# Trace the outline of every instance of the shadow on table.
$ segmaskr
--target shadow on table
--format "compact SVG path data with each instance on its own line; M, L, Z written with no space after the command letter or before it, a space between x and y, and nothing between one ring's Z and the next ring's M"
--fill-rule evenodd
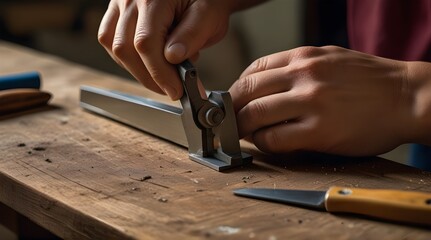
M62 109L62 107L55 105L43 105L45 106L41 106L29 109L25 109L15 112L10 112L0 113L0 121L6 120L8 119L17 118L22 116L36 114L38 113L50 111Z
M304 172L321 174L344 175L348 174L350 175L367 176L371 178L404 178L404 175L419 177L424 174L429 174L428 172L376 156L358 157L351 157L313 152L307 152L303 151L286 154L268 154L262 152L250 145L246 145L245 151L252 154L254 158L252 165L245 167L255 171L260 171L264 172L269 170L281 172Z

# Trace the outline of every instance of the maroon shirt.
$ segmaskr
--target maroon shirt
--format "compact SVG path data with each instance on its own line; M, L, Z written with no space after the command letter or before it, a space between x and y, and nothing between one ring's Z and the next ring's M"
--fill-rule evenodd
M392 59L405 60L419 60L431 62L431 0L348 0L347 4L348 8L348 28L350 47L355 50Z

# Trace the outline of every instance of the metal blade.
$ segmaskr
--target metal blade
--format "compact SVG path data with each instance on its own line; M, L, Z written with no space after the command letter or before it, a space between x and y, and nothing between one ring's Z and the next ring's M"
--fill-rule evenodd
M288 204L301 206L303 207L319 209L325 209L325 199L326 191L297 190L272 189L268 188L244 188L242 189L238 189L233 191L235 195L246 197Z
M181 117L182 109L151 100L146 98L130 95L116 91L111 91L93 87L85 86L81 86L81 107L99 114L113 119L150 133L183 146L188 147L187 139L184 130Z

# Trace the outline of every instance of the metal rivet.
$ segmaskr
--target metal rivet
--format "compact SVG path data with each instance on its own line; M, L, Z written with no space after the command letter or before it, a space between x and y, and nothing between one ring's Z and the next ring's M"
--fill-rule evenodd
M190 77L195 78L197 74L195 70L193 70L189 72L190 76Z
M349 195L353 192L352 191L351 189L341 189L343 190L339 190L338 193L341 195Z
M220 108L216 107L213 107L207 110L205 117L207 123L211 126L216 126L220 124L224 118L224 113Z

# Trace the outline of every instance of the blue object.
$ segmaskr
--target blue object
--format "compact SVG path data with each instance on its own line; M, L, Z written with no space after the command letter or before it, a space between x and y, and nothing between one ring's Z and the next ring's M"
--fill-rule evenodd
M419 144L412 144L410 154L409 165L410 165L417 168L428 171L431 171L431 147Z
M30 88L39 89L40 87L40 76L38 72L25 72L27 73L14 74L12 75L0 76L0 90L12 89L21 88Z

